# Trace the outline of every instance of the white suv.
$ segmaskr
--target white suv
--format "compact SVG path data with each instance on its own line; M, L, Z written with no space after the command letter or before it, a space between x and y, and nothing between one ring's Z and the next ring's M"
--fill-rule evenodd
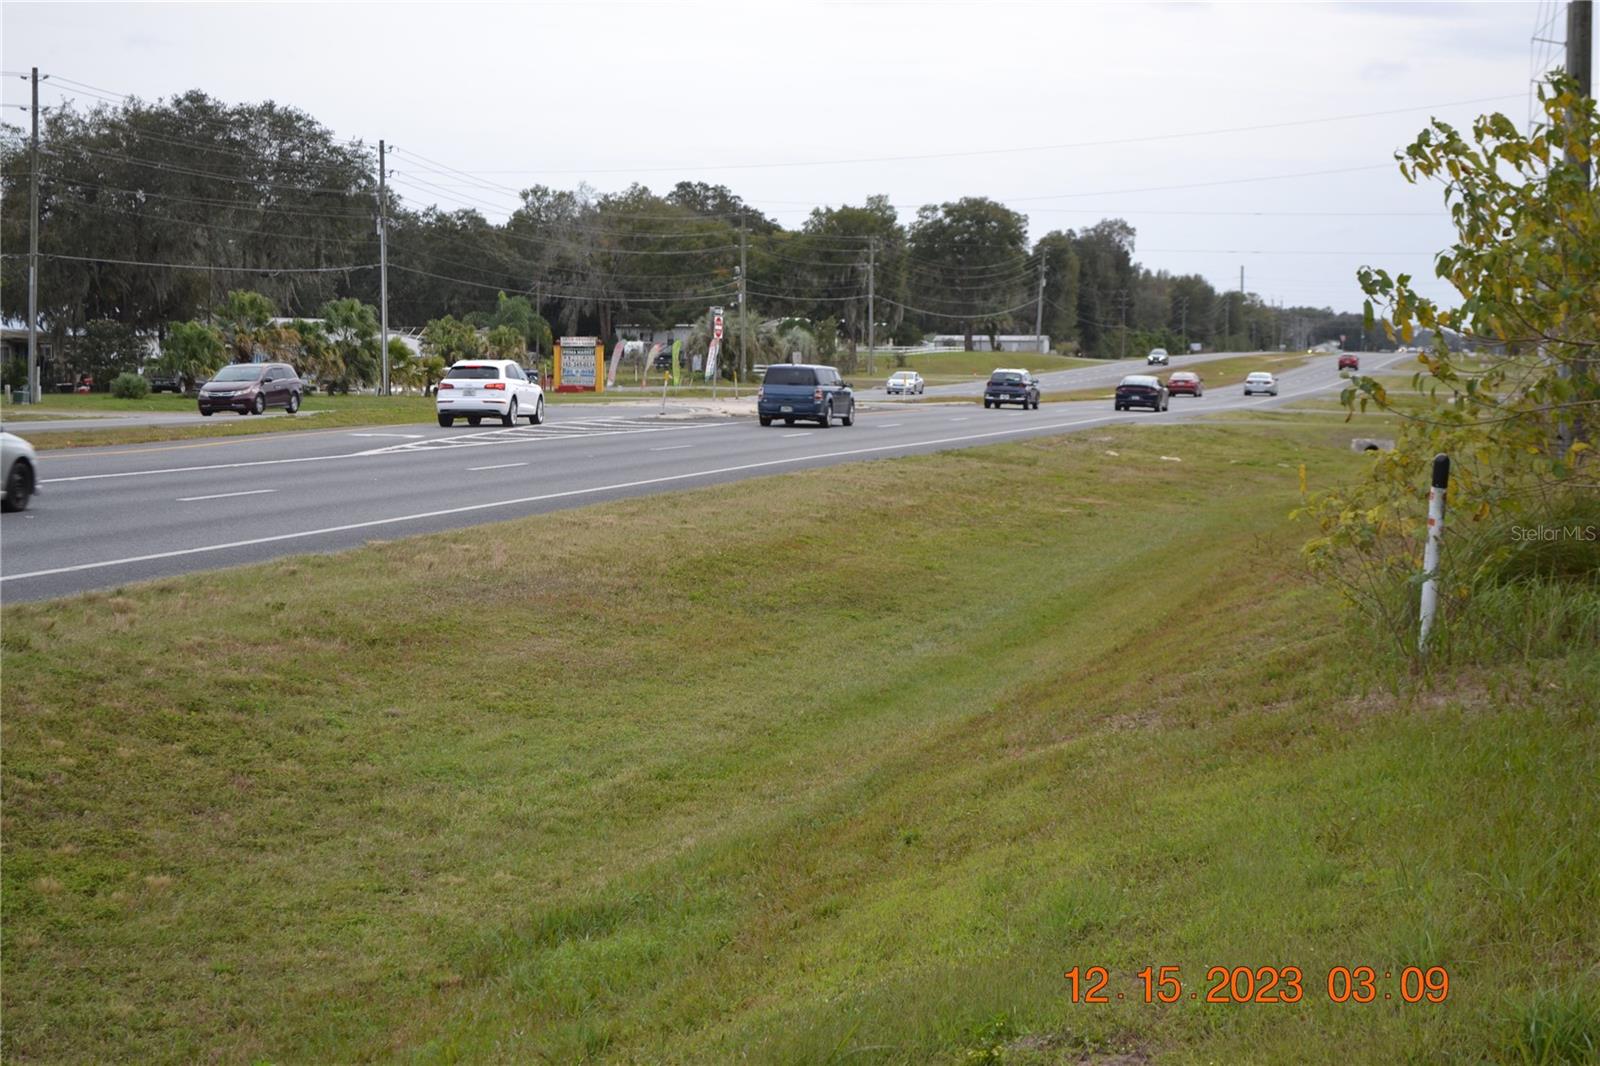
M497 417L505 427L513 425L518 417L526 417L531 425L542 424L544 417L542 388L514 361L477 359L460 361L451 366L437 387L436 408L439 426L450 427L456 417L465 417L471 425L478 426L484 416Z
M1257 392L1263 393L1274 396L1278 396L1278 386L1276 380L1272 374L1267 372L1253 372L1248 374L1243 386L1244 395L1249 396Z
M1169 361L1169 356L1167 351L1163 348L1152 348L1147 356L1147 365L1168 365Z

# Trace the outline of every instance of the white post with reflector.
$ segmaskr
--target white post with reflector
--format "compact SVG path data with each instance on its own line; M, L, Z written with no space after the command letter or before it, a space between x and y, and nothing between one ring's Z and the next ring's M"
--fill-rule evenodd
M1432 467L1432 478L1428 501L1427 535L1424 553L1418 648L1420 653L1425 654L1437 607L1437 577L1450 465L1449 457L1442 453L1435 456Z

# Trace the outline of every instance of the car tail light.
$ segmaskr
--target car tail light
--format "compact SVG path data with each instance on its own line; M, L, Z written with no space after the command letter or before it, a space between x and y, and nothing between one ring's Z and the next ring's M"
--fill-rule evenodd
M764 398L764 387L758 387L757 395L757 399L759 400Z
M454 388L453 384L446 382L440 382L437 387L440 391Z
M490 382L485 385L486 389L503 391L506 387L505 382Z
M817 402L821 402L823 398L823 390L819 388L814 390L813 399Z

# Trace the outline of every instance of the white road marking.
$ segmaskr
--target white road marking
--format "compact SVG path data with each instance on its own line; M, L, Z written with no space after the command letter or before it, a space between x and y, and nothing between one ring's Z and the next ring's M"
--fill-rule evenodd
M902 423L885 423L881 424L876 424L878 428L896 428L904 424Z
M176 502L194 502L218 499L273 493L277 491L272 489L263 489L259 490L251 490L209 495L196 496L192 497L178 498Z
M371 432L354 432L349 434L349 436L367 438L393 438L418 439L423 438L424 434L397 433Z
M805 432L797 432L793 433L786 433L781 435L782 437L787 438L810 436L812 434Z
M0 583L65 573L85 571L281 542L481 511L606 493L761 469L768 469L813 461L879 453L904 448L933 446L1114 421L1112 415L1039 425L1021 426L1012 429L797 456L675 474L601 486L595 486L383 518L315 529L101 561L0 576Z
M685 423L660 426L648 426L599 432L559 433L531 427L519 430L504 429L462 437L427 438L393 445L383 445L360 451L320 455L187 466L89 474L43 479L39 484L54 484L168 474L181 474L220 470L377 457L426 450L443 450L447 448L532 443L550 440L573 439L584 436L605 436L700 429L714 429L736 424L729 421L714 423Z
M529 465L527 462L516 462L514 463L509 463L467 468L468 472L473 472L494 470L518 467Z
M655 452L686 449L694 447L694 445L688 444L682 444L684 445L663 446L651 448L650 451Z
M953 418L949 420L952 422L963 422L969 420L969 416L964 416L963 417Z

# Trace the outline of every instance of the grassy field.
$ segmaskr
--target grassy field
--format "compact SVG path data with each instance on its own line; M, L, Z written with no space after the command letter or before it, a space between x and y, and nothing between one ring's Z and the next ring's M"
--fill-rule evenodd
M880 355L874 363L878 372L870 381L862 369L850 376L859 388L879 387L898 369L914 370L921 374L929 385L949 384L984 379L997 367L1025 369L1035 372L1067 370L1085 366L1105 365L1106 361L1039 353L951 351L909 354L905 367L897 366L893 357Z
M1301 578L1296 546L1310 533L1287 522L1303 462L1313 488L1361 469L1339 419L1145 427L836 468L606 506L4 610L3 1008L8 1062L598 1061L1004 1063L1580 1061L1600 1040L1600 656L1589 646L1561 659L1488 667L1420 689L1372 658L1330 593ZM1300 966L1305 998L1295 1005L1205 1004L1210 966ZM1324 977L1336 965L1376 968L1377 1002L1332 1004ZM1401 1003L1399 973L1408 964L1449 969L1446 1003ZM1181 966L1184 999L1146 1005L1134 973L1146 966ZM1063 970L1106 966L1108 1004L1071 1003ZM515 577L456 596L464 573Z
M4 423L22 431L37 448L90 447L379 425L393 425L432 421L436 415L433 398L420 396L316 395L305 398L301 416L258 418L220 412L209 422L168 425L97 427L95 415L134 411L195 411L195 399L164 394L139 400L122 400L102 395L50 397L37 407L5 408ZM660 399L659 389L652 393L633 390L600 394L547 393L547 404L557 406ZM55 418L77 419L78 424L69 429L30 431L26 423ZM710 388L682 387L669 391L669 402L711 397ZM718 395L733 396L732 389L722 388ZM749 388L741 388L741 395L751 394Z

